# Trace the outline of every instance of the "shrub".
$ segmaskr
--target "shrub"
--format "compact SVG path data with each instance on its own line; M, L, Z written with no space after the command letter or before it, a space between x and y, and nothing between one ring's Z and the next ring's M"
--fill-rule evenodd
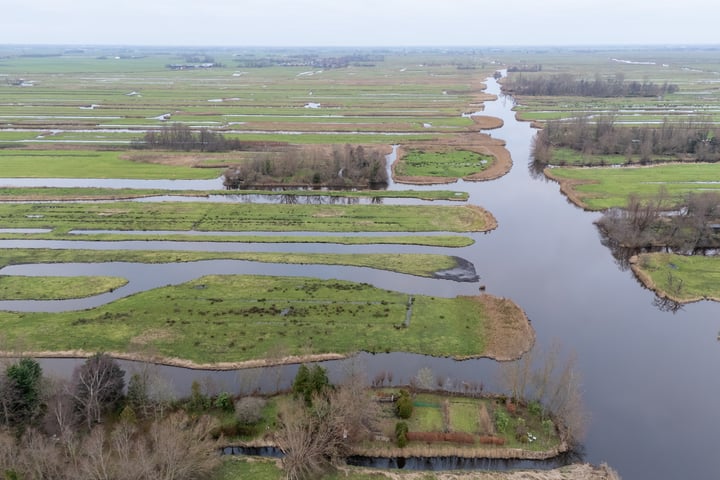
M408 437L408 426L406 422L401 421L396 423L395 430L396 442L398 447L402 448L406 446L409 440Z
M235 414L236 418L241 424L250 425L260 422L263 418L263 409L267 403L265 399L258 397L243 397L235 403Z
M401 390L400 395L397 400L395 407L396 415L400 418L406 419L410 418L413 412L413 402L409 394L406 390Z
M215 408L225 411L229 412L233 410L233 403L231 395L227 392L221 392L216 398L214 404Z
M510 423L510 417L507 412L500 408L496 408L494 412L494 417L496 429L500 432L505 433Z
M486 445L494 445L501 446L505 444L505 440L502 438L494 436L480 436L478 439L479 443Z
M447 442L469 444L474 444L475 440L472 434L461 432L408 432L407 437L408 441L437 442Z

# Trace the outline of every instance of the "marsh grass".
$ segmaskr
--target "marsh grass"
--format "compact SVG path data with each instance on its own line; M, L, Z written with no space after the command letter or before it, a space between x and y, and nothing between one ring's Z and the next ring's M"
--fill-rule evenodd
M1 249L0 254L0 266L39 263L90 263L113 262L163 263L178 262L189 262L215 259L246 260L273 263L342 265L366 267L393 271L427 277L437 271L453 268L457 263L453 257L431 254L309 254L246 252L195 252L191 251L111 250L107 251L97 250L65 249ZM32 277L27 277L26 284L33 283Z
M412 150L406 153L398 162L395 168L396 175L414 177L449 177L460 178L480 172L486 169L495 159L491 156L465 150L456 150L432 151Z
M158 288L118 300L104 306L79 312L53 313L24 313L0 312L4 335L9 340L23 340L30 351L101 351L131 353L149 348L165 359L184 359L199 364L246 361L267 358L272 351L283 351L290 355L350 354L360 351L377 352L404 351L439 356L482 355L485 318L472 298L442 298L415 296L412 323L403 329L408 301L407 295L375 288L369 285L333 280L238 275L234 276L208 276L181 285ZM440 311L446 319L439 323Z
M647 287L655 290L660 295L681 303L693 302L703 299L711 299L720 302L720 258L704 256L688 256L664 253L644 253L639 256L639 260L633 266Z
M244 204L240 207L230 204L215 204L191 202L138 203L121 201L110 204L98 203L46 204L42 203L0 204L0 228L51 228L63 233L73 229L138 230L263 231L391 232L398 231L416 232L435 231L458 232L482 231L494 227L492 216L481 208L468 205L448 206L323 205Z
M628 197L632 194L648 198L656 194L663 186L673 200L679 200L687 193L712 190L720 190L720 164L715 163L711 164L693 163L695 164L666 164L644 167L602 168L558 168L546 169L547 174L558 181L572 192L582 206L591 210L601 210L613 207L626 207Z
M0 276L0 300L58 300L88 297L112 291L126 284L126 279L115 277L86 276L78 277L32 277Z

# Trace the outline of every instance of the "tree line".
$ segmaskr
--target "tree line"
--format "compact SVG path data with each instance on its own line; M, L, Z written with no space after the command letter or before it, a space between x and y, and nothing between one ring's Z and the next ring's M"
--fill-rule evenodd
M185 125L178 123L174 123L157 130L151 130L145 133L143 137L132 142L132 147L139 149L159 149L210 152L222 152L247 149L250 144L236 139L230 139L218 132L203 128L196 131Z
M159 479L166 480L192 480L208 478L219 462L218 447L213 435L216 424L208 415L188 414L187 408L179 408L146 370L131 377L125 396L125 372L113 358L99 353L89 358L75 370L70 381L61 381L45 377L38 362L31 358L22 358L6 366L0 377L0 477L9 480L98 480L102 479L131 480Z
M603 77L597 73L593 79L577 78L571 74L541 75L525 75L520 74L509 76L503 83L503 90L516 95L545 96L565 96L604 97L655 97L675 93L678 89L677 85L666 82L660 85L648 80L638 81L626 81L623 74L617 74L613 77Z
M321 147L309 147L301 149L273 153L273 155L257 156L253 159L227 169L224 174L224 185L229 189L234 189L272 184L286 184L329 187L334 188L375 188L385 186L388 181L385 156L378 148L367 148L360 145L354 146L347 145L333 145L330 151Z
M660 126L625 126L616 124L613 116L593 118L586 116L580 116L572 120L549 120L537 134L534 141L533 151L534 161L543 164L551 164L553 148L569 148L586 155L599 155L610 154L625 155L628 163L633 163L634 159L639 159L640 164L650 162L654 156L673 156L679 160L688 160L714 162L720 160L720 130L709 121L701 120L691 120L681 123L665 120Z

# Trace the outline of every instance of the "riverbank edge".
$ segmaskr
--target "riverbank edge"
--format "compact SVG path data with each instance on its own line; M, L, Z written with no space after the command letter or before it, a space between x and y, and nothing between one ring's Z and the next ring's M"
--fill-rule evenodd
M549 470L534 470L530 469L507 471L469 470L431 471L417 471L381 469L346 465L337 466L338 471L345 476L356 474L365 474L372 478L380 478L392 480L419 480L423 479L444 480L579 480L620 480L618 473L606 464L602 463L598 466L587 463L575 463ZM258 462L274 463L280 472L281 464L281 459L248 456L238 456L234 457L227 457L224 461L253 463Z
M454 147L470 151L484 155L492 156L495 160L491 166L483 171L467 175L461 178L457 177L404 176L400 176L396 174L396 167L401 160L404 153L404 149L398 146L397 159L391 166L391 172L393 181L398 184L421 185L435 185L456 183L459 179L475 182L494 180L500 178L508 173L512 167L513 163L510 153L505 147L505 141L497 141L489 137L492 141L485 144L465 144L465 145L449 143L442 145L448 147Z
M629 260L630 267L638 280L648 289L654 292L658 297L667 299L683 305L700 302L705 300L709 301L720 302L720 297L706 296L697 296L682 298L676 296L659 287L652 279L651 275L640 266L639 257L638 255L633 255Z

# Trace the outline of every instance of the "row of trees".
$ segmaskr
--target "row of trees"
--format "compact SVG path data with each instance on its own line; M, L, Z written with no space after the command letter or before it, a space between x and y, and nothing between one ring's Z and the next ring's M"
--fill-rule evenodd
M258 156L254 159L232 167L226 170L224 183L227 188L232 189L272 184L284 184L323 186L334 188L352 187L361 188L369 187L373 188L385 186L388 181L385 157L381 150L374 148L366 148L361 145L354 146L347 145L334 145L331 150L322 147L308 148L292 151L280 152L272 156Z
M196 131L185 125L178 123L174 123L157 130L150 130L140 139L132 143L133 148L144 149L161 149L186 151L219 152L242 150L247 148L247 144L237 139L229 139L220 133L203 128Z
M666 120L659 126L624 126L616 124L613 117L590 118L586 116L580 116L572 121L550 120L546 122L543 129L536 135L533 152L535 161L544 164L552 163L553 148L569 148L587 155L615 154L626 155L629 164L634 157L639 157L640 162L650 162L653 156L673 156L683 159L690 158L697 161L720 161L720 129L708 121L689 120L683 123L677 123Z
M647 80L641 81L626 81L623 74L619 73L612 77L604 77L597 73L593 79L578 78L570 74L544 75L524 75L520 74L509 76L503 83L504 90L515 95L550 96L618 97L654 97L676 92L679 86L666 82L660 85Z

